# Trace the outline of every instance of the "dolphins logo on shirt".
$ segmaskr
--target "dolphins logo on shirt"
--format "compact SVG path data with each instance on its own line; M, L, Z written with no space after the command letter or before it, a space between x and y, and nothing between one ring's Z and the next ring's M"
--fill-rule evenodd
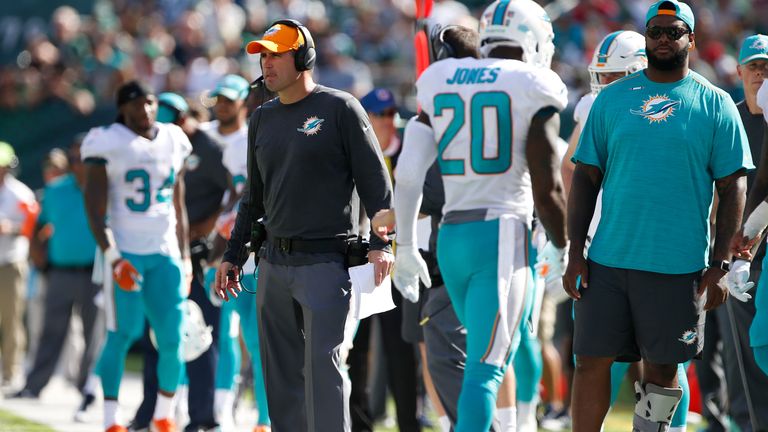
M683 333L683 334L678 340L683 343L687 345L691 345L696 341L697 335L696 331L694 330L688 330Z
M297 129L298 132L301 132L308 136L316 135L321 129L322 122L326 121L315 116L311 116L305 120L302 127Z
M630 109L631 114L647 118L651 124L659 122L666 121L668 117L672 116L681 102L679 101L672 100L665 95L655 95L649 97L643 104L640 110Z

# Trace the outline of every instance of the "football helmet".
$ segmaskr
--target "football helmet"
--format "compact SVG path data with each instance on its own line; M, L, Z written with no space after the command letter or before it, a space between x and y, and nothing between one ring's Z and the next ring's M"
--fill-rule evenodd
M608 84L601 84L599 79L601 73L610 73L623 72L627 75L646 68L648 63L645 48L645 37L633 31L618 31L609 34L603 38L596 48L591 62L588 68L590 75L590 84L592 92L596 94Z
M483 56L487 57L492 49L498 46L516 46L523 49L523 62L549 69L554 52L554 34L550 18L544 9L532 0L496 0L487 7L481 16L479 28L480 44L480 50Z
M195 360L206 351L211 345L213 340L212 335L213 327L206 324L202 310L198 304L191 300L187 299L182 306L184 314L182 333L182 357L185 362L189 362ZM150 340L154 347L158 349L157 341L154 329L150 329Z

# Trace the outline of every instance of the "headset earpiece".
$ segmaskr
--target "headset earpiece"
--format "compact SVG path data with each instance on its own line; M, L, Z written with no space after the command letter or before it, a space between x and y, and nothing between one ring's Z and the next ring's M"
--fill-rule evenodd
M289 19L283 19L274 22L269 26L271 27L278 24L286 25L297 29L304 39L304 43L295 51L295 66L298 71L304 71L312 69L316 60L316 51L313 39L308 29L297 20Z

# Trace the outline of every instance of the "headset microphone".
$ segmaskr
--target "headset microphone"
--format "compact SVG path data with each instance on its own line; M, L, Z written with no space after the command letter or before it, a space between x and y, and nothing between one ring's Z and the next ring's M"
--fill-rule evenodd
M264 77L262 76L255 80L250 84L250 88L253 89L257 89L263 86L264 84Z

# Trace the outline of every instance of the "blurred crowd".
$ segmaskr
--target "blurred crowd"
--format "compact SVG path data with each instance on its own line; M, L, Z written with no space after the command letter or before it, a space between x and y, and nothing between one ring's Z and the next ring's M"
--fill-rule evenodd
M81 14L70 6L60 6L50 17L50 32L31 36L14 64L0 66L0 109L33 108L53 98L63 100L77 112L85 116L102 104L112 104L115 89L120 83L136 78L146 81L159 91L172 91L198 98L222 76L232 72L253 80L260 75L257 57L246 55L243 49L245 43L261 34L273 20L291 17L304 22L315 37L319 52L316 78L320 83L346 90L359 97L375 86L393 89L413 109L413 65L414 1L404 0L97 0L91 13ZM586 68L596 44L606 33L620 29L643 30L642 20L650 1L610 0L555 0L542 2L554 20L557 50L553 67L570 87L572 103L589 89ZM747 35L768 31L768 0L708 0L695 2L697 48L692 57L692 68L736 96L740 96L735 57L741 40ZM460 23L471 26L485 3L475 1L435 0L432 18L443 23Z

